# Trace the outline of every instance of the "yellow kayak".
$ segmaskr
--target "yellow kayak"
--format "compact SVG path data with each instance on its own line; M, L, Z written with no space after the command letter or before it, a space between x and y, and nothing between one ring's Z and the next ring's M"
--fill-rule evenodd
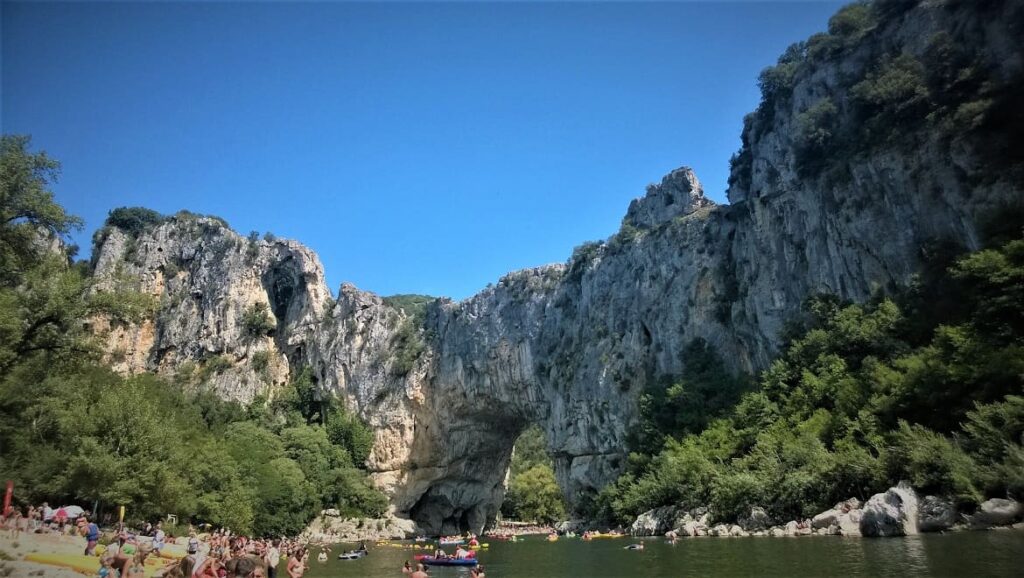
M474 546L469 546L470 551L471 550L476 550L485 549L489 548L489 543L482 543L482 544Z
M183 546L178 546L166 545L160 552L160 557L167 559L180 559L187 556L187 549Z
M31 553L25 555L25 560L42 564L67 568L90 575L96 575L100 568L100 559L95 556L89 556L77 554ZM164 564L150 564L148 559L145 570L145 576L150 577L154 575L157 571L163 568Z

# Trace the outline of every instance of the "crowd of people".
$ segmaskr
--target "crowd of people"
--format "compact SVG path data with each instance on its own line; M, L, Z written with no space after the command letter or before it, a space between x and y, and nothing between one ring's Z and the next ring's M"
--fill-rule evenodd
M132 530L119 523L113 530L113 539L104 545L100 543L104 535L97 523L91 520L88 513L77 507L52 508L45 501L41 506L12 507L0 519L0 525L9 538L16 539L23 533L43 533L79 536L85 540L84 556L99 556L98 578L143 578L149 556L159 557L170 546L185 549L184 556L167 564L155 575L160 578L302 578L308 568L309 548L298 540L280 539L254 539L222 529L210 532L201 532L190 526L187 535L176 537L166 531L162 522L146 523ZM475 555L470 548L481 545L476 536L471 535L466 546L459 544L451 556L440 547L433 553L436 558L467 559ZM402 572L412 578L428 578L424 564L406 562ZM485 578L483 566L471 569L471 578ZM329 547L323 546L318 556L318 561L325 562ZM367 553L365 545L361 545L359 552Z
M163 578L282 578L301 578L308 567L308 548L297 540L279 539L252 539L224 530L202 533L190 526L187 535L176 537L167 533L162 523L146 524L132 530L119 523L113 532L113 540L104 545L99 544L104 533L82 508L72 507L52 508L45 501L41 506L11 507L0 518L0 525L10 539L17 539L23 533L78 535L85 539L84 556L100 556L99 578L142 578L147 558L160 555L169 545L185 548L185 556L166 565L157 575Z

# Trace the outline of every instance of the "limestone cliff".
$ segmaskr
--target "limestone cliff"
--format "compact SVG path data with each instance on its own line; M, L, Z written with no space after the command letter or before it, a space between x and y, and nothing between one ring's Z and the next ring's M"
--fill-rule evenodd
M686 167L672 172L630 205L621 230L605 242L583 244L566 263L510 273L477 295L460 302L439 298L421 316L346 284L331 298L317 256L294 241L247 241L212 218L174 217L135 239L114 228L101 239L96 249L95 274L107 283L130 282L161 300L158 316L149 323L115 326L106 333L112 359L125 371L154 370L173 376L192 366L224 396L246 401L268 393L300 366L310 365L324 394L339 396L373 425L377 439L367 465L399 513L411 515L427 532L478 529L499 510L512 444L528 423L540 423L547 433L560 483L574 505L615 477L621 466L637 395L650 381L679 374L686 362L681 353L694 338L703 338L739 371L763 368L777 351L783 326L809 294L826 291L856 300L909 283L937 241L970 249L979 246L980 224L996 210L1021 200L1019 158L991 146L1022 144L1013 124L992 127L985 115L998 117L999 86L1019 86L1022 71L1019 2L886 5L879 15L853 26L841 18L828 36L798 48L785 62L785 90L771 95L745 124L742 148L734 162L728 207L707 200L694 173ZM858 132L873 93L862 83L882 77L897 57L926 59L946 37L955 45L973 47L972 61L988 75L992 108L975 107L969 130L945 130L911 122L895 137L864 147ZM240 330L240 317L253 303L267 303L276 330L255 337ZM261 351L270 362L254 368L253 359Z

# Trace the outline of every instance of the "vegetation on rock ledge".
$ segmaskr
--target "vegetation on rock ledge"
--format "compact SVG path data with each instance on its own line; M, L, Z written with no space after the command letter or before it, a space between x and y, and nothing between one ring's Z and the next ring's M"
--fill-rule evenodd
M951 497L967 511L986 497L1024 497L1024 281L1024 240L1019 238L954 260L949 267L892 298L880 297L866 304L843 303L826 295L808 301L806 323L779 359L760 375L757 388L743 394L729 410L709 413L706 429L695 425L694 417L724 392L738 390L709 385L724 378L718 371L705 372L697 381L709 387L676 387L646 395L629 471L599 495L596 514L624 523L650 508L673 503L692 508L709 505L720 519L734 520L753 506L766 507L777 520L809 517L850 496L864 499L904 479L923 492ZM932 297L938 293L955 306L936 308Z

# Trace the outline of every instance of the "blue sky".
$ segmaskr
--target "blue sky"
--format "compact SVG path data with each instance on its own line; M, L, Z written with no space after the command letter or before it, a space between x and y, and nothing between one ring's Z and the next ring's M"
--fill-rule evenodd
M742 117L757 105L756 75L789 44L822 30L840 3L569 3L565 4L161 3L61 4L4 2L2 9L2 132L32 134L35 144L63 163L63 176L54 189L60 202L87 221L76 240L88 254L89 237L113 207L142 205L167 213L183 209L222 216L241 234L256 230L299 240L319 252L333 291L343 280L382 294L418 293L465 298L511 270L566 260L575 245L614 234L630 200L675 167L692 165L713 200L724 202L729 157L738 147Z

